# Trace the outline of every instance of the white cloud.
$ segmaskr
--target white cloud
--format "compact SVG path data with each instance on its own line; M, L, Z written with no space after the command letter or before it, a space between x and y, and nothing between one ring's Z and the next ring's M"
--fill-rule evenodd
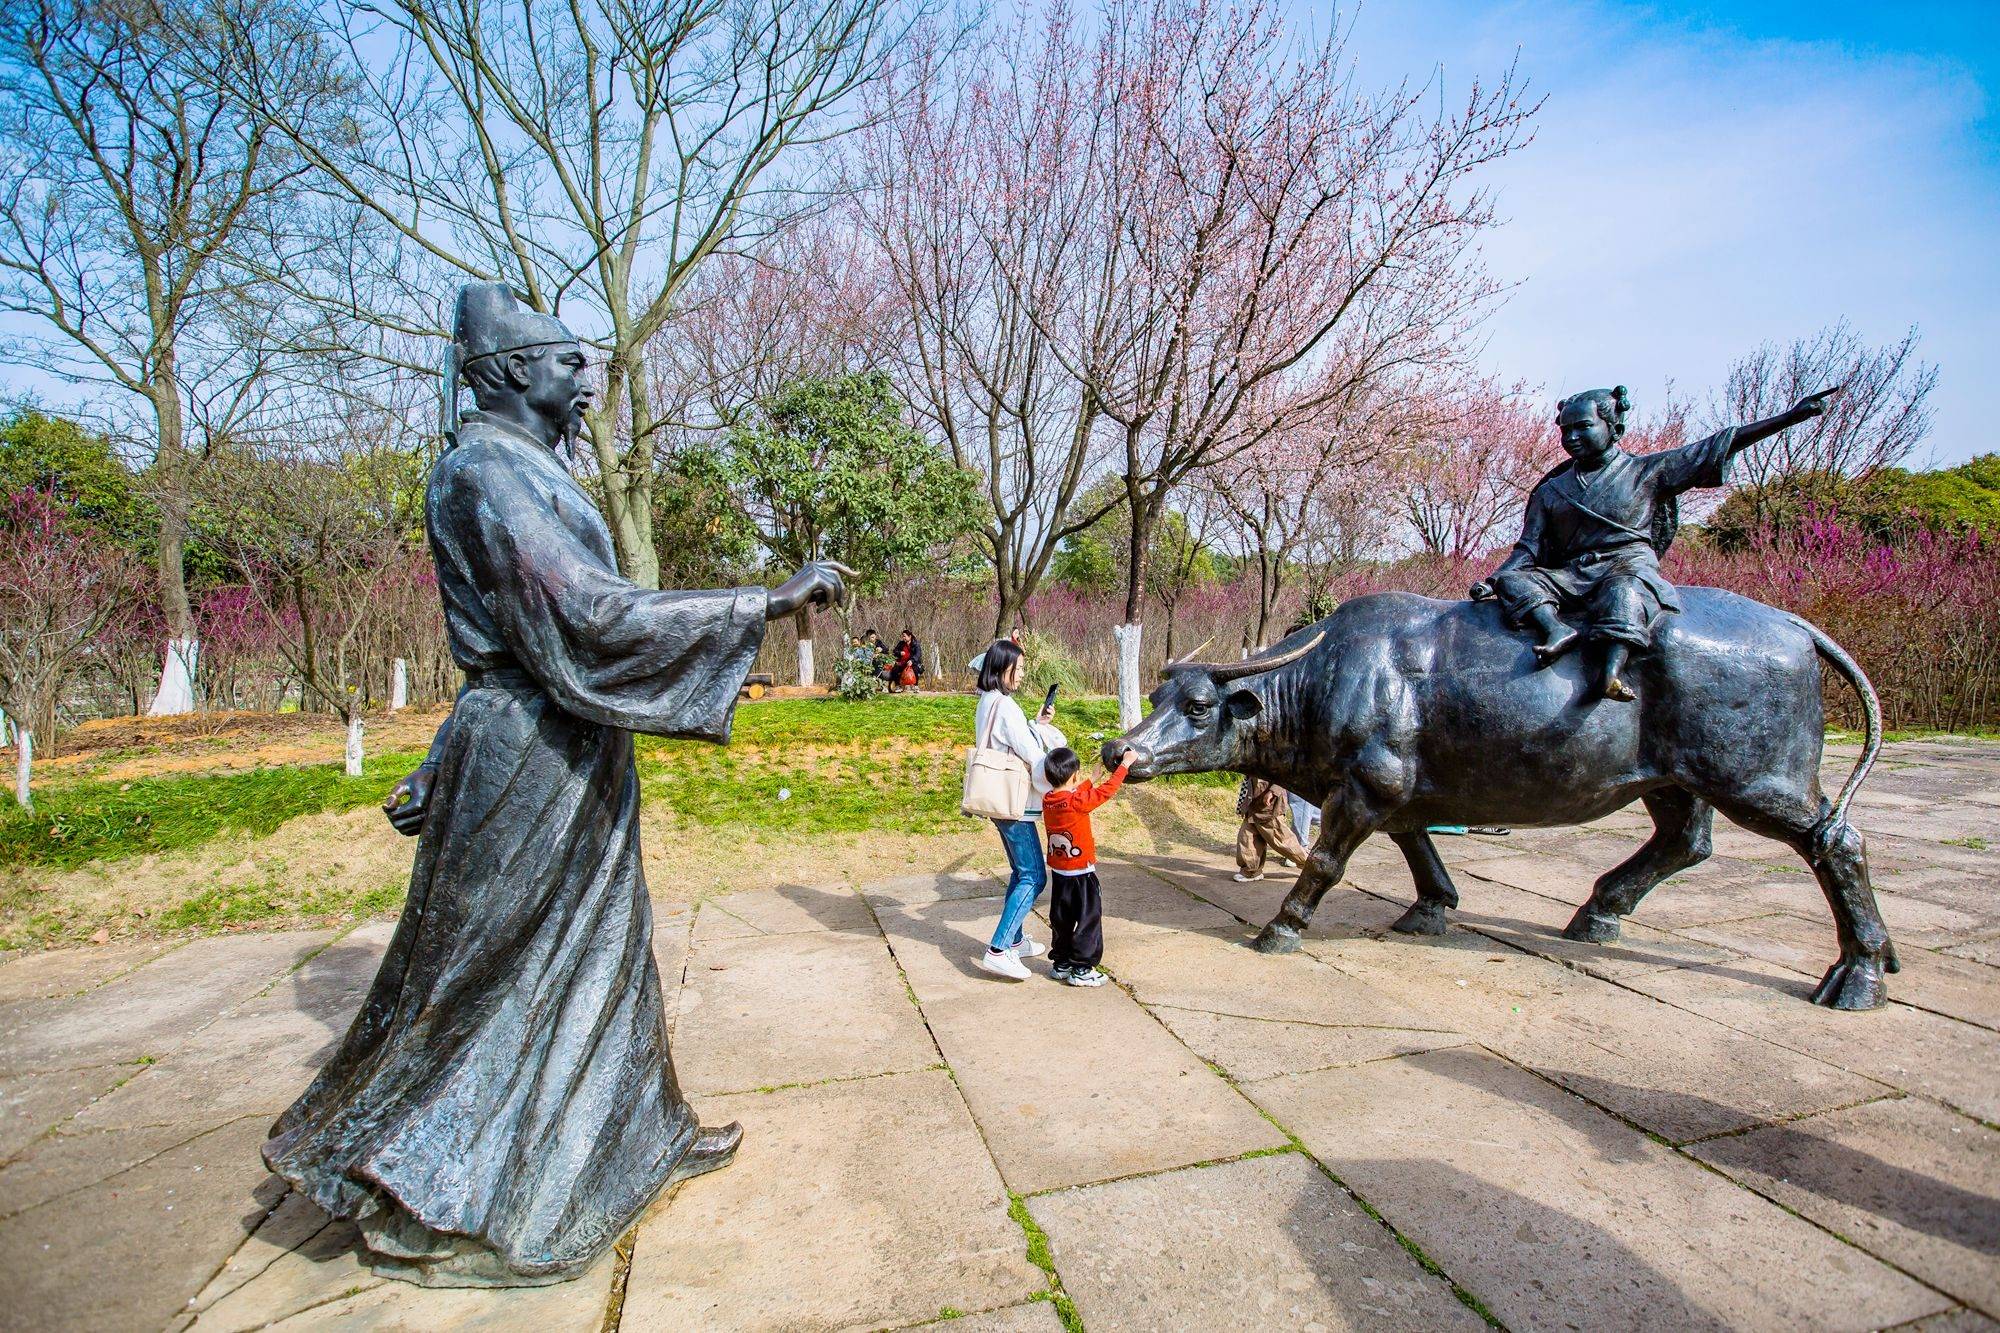
M1499 70L1516 56L1534 91L1547 96L1536 143L1492 173L1506 225L1484 247L1494 274L1523 284L1490 322L1487 359L1495 371L1561 391L1625 381L1643 404L1658 401L1668 380L1697 397L1720 379L1731 359L1761 342L1790 340L1845 316L1870 339L1888 341L1914 323L1924 331L1923 353L1942 367L1932 451L1946 463L2000 446L1986 426L1986 384L2000 340L1999 167L1977 133L1986 98L1974 71L1950 58L1853 50L1836 40L1747 39L1722 29L1659 21L1656 12L1598 3L1491 6L1468 0L1382 1L1359 13L1353 45L1366 84L1442 66L1448 89Z

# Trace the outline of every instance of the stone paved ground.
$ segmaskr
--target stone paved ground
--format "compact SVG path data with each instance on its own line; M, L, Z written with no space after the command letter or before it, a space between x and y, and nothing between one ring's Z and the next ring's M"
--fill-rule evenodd
M1108 965L1119 984L1094 992L987 980L969 962L996 910L996 882L965 874L731 895L659 922L681 1077L706 1120L742 1119L749 1137L734 1169L686 1184L583 1281L533 1292L433 1292L377 1279L356 1260L352 1235L265 1175L255 1149L343 1028L386 944L388 924L48 953L0 963L0 1320L4 1328L681 1329L907 1327L959 1315L958 1330L1058 1330L1061 1304L1091 1330L1236 1327L1549 1328L1994 1328L2000 1303L2000 746L1925 741L1893 746L1858 809L1904 966L1885 1011L1840 1015L1804 1002L1836 946L1813 880L1778 846L1719 828L1716 857L1642 904L1619 947L1571 945L1556 934L1595 876L1635 846L1644 821L1630 812L1580 831L1445 840L1465 902L1446 938L1419 942L1385 933L1410 891L1392 847L1369 845L1296 956L1268 959L1242 947L1287 883L1234 884L1223 851L1107 861Z

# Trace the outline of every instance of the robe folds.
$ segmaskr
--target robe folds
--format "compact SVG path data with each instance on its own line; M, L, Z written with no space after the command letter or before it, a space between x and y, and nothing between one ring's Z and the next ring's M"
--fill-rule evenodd
M358 1220L371 1248L415 1280L443 1285L551 1281L578 1275L624 1232L664 1186L698 1130L672 1069L640 852L632 732L726 741L737 695L764 635L766 591L653 592L620 578L603 518L551 451L511 425L473 413L431 474L425 512L453 656L469 680L431 753L436 768L404 910L370 993L333 1058L275 1125L263 1153L271 1168L332 1215Z

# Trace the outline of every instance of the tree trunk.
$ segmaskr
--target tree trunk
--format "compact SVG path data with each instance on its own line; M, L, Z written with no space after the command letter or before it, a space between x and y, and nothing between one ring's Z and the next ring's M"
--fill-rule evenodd
M363 749L363 719L357 714L349 718L347 726L345 748L345 772L348 777L362 777Z
M798 671L799 683L803 688L815 685L815 667L809 609L802 609L794 614L798 643Z
M637 444L621 453L618 443L616 402L622 395L631 409L633 439L650 448L651 406L643 382L643 367L629 351L614 351L606 367L606 398L585 422L603 493L604 515L620 570L629 579L646 589L659 586L659 564L652 538L652 470L649 464L635 473L631 461L641 453Z
M188 480L183 416L168 351L150 394L156 417L158 444L153 474L161 513L155 562L161 603L168 636L163 650L160 685L149 712L153 716L186 714L194 710L193 680L198 647L185 581L184 554L187 536Z
M397 711L407 706L408 700L408 673L406 660L398 656L393 663L389 706L389 711Z
M1119 646L1118 699L1121 727L1128 729L1139 723L1141 695L1140 674L1143 595L1146 551L1153 519L1153 507L1128 472L1126 486L1130 519L1125 612L1125 623L1114 630Z
M15 731L17 753L15 793L18 806L27 809L33 809L30 788L30 777L33 748L33 729L17 725Z
M1139 683L1140 675L1139 667L1142 632L1142 625L1137 622L1113 626L1114 638L1118 646L1118 702L1120 726L1127 731L1141 720Z

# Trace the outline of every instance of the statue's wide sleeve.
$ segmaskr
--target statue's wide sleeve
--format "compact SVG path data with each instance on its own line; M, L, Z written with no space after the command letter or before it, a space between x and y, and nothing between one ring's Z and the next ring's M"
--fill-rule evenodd
M444 483L437 511L501 635L518 663L569 713L602 724L655 734L726 741L739 691L764 637L767 592L761 588L702 591L653 591L627 581L553 509L503 453L458 459Z
M1663 498L1674 496L1691 489L1719 487L1726 484L1729 463L1735 452L1734 441L1737 430L1732 426L1698 441L1646 457L1652 466L1656 494Z

